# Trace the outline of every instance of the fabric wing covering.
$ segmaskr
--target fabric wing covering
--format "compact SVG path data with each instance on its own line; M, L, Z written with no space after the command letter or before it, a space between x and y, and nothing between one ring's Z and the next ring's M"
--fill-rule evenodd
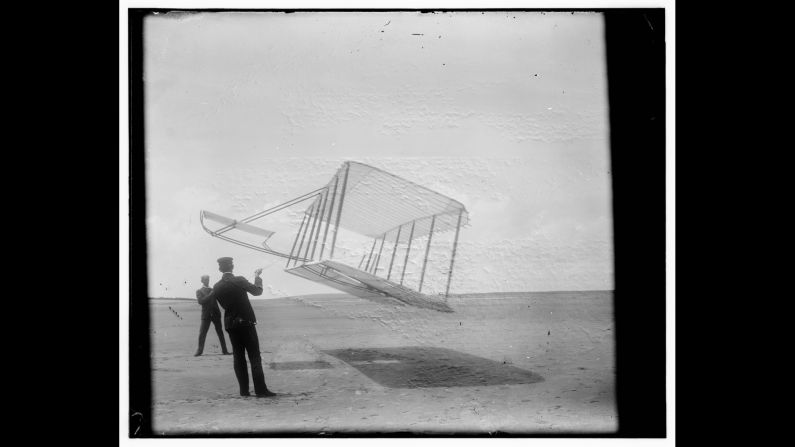
M332 223L336 222L339 199L343 200L343 207L339 226L353 232L374 238L381 238L386 232L386 241L394 241L398 234L398 227L403 225L400 234L400 242L407 242L411 233L412 221L415 221L412 239L428 235L431 230L432 216L436 216L433 223L433 232L437 233L456 229L461 212L461 227L468 223L468 214L463 204L453 199L402 178L365 164L356 162L346 162L349 166L347 182L343 199L341 193L345 175L346 164L342 166L328 184L330 202L333 196L335 201L334 211L330 217ZM334 198L335 178L338 178L337 195ZM328 212L323 215L323 221L329 221ZM308 207L307 214L311 211L313 207Z

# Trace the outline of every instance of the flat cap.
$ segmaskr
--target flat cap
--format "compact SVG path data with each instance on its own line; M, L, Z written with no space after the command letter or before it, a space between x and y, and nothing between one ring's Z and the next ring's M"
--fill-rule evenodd
M218 258L217 261L220 264L226 264L234 262L232 257L220 257L222 258Z

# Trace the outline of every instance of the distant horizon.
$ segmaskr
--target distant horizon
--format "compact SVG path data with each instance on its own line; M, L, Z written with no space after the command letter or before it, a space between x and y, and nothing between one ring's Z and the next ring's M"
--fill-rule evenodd
M586 290L551 290L537 291L485 292L450 294L451 297L460 297L482 295L508 295L517 294L540 293L560 293L583 292L614 292L614 289L588 289ZM250 300L271 300L310 296L337 295L346 295L355 298L360 298L353 295L339 292L335 293L317 293L301 294L286 296L268 297L264 298L256 297L250 297ZM173 297L151 297L150 295L149 300L180 300L195 301L197 298Z

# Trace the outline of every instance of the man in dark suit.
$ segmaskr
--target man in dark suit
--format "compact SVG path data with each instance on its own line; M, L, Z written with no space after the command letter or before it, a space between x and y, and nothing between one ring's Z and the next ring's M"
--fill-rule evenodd
M208 295L213 291L209 286L209 275L202 275L201 280L203 286L195 292L198 302L202 307L201 320L198 348L194 355L198 356L202 355L207 334L209 329L210 323L212 323L219 338L223 354L227 355L231 354L227 349L221 323L221 312L215 299Z
M233 350L234 370L238 381L241 396L250 396L249 388L248 369L246 358L246 352L250 362L256 397L269 397L277 395L268 390L265 382L256 327L256 318L247 293L258 296L263 293L261 276L262 269L256 269L254 284L250 283L245 277L233 275L233 259L229 257L218 258L219 268L223 275L221 279L214 286L210 296L214 297L224 310L224 325L229 335Z

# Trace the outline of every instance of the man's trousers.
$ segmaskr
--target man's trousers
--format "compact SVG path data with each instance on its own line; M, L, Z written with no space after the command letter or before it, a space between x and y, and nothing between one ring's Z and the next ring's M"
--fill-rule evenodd
M241 395L249 395L249 383L248 368L246 360L246 352L251 363L251 368L255 392L257 394L262 394L268 391L265 381L260 352L257 332L255 326L246 326L228 330L233 351L234 365L234 370L238 380Z
M223 353L228 353L222 328L221 318L219 316L212 319L202 319L201 323L198 343L197 356L203 353L206 338L211 322L214 326L217 333Z

